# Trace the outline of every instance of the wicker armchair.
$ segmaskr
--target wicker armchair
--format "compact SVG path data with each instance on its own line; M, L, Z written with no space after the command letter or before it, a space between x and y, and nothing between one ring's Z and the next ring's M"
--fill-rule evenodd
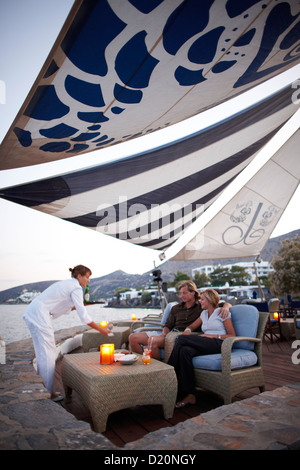
M177 304L177 302L172 302L167 305L165 310L161 318L156 321L149 317L148 316L131 324L131 328L130 333L143 332L149 332L153 331L161 333L166 322L170 312L173 306ZM164 349L160 349L160 358L166 362L164 359L165 354Z
M205 389L214 393L222 397L225 405L231 403L233 397L243 391L254 387L258 387L262 393L265 389L262 367L262 354L261 350L264 331L268 316L268 312L259 312L255 307L248 305L237 305L230 308L232 320L237 336L228 338L223 341L221 354L199 356L193 359L195 377L196 389ZM172 350L172 341L174 345L175 337L179 334L169 333L166 338L165 349L165 361L167 361ZM205 368L198 367L202 363ZM214 370L208 368L213 366ZM251 329L255 333L251 334Z
M162 331L171 310L173 306L177 304L177 302L170 302L166 307L164 313L158 316L157 318L151 315L146 316L142 320L138 320L131 323L131 333L135 332L152 331Z
M272 344L274 339L280 340L281 339L280 316L276 318L274 317L274 313L280 311L280 300L275 298L269 301L268 306L269 316L266 325L264 333L264 338L268 338L271 342Z

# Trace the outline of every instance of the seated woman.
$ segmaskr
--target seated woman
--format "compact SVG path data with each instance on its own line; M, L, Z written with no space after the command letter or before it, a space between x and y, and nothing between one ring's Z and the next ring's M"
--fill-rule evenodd
M207 289L201 294L200 301L203 310L199 318L194 321L181 335L177 337L174 347L168 362L170 365L174 366L178 381L178 398L181 400L176 404L176 408L180 408L190 404L196 404L194 376L194 370L192 360L195 356L211 354L217 354L221 352L222 341L227 337L235 336L235 333L230 314L227 318L222 318L219 314L220 308L218 308L219 300L219 295L214 289ZM191 332L196 330L201 326L203 334L197 335L191 335Z
M149 341L149 335L152 339L152 358L160 360L160 349L164 347L166 335L172 330L181 331L183 332L189 326L199 319L202 309L201 305L199 302L200 296L196 284L190 280L185 280L178 287L182 301L182 302L172 307L165 324L162 332L155 335L155 332L139 332L131 334L129 338L129 342L131 351L142 354L143 350L141 345L147 346ZM228 317L231 304L225 303L220 310L220 315L223 317ZM196 325L193 330L197 330ZM167 312L168 305L166 309Z

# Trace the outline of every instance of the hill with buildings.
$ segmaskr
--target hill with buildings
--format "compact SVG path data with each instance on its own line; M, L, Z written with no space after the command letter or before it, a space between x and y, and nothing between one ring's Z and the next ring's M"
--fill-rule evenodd
M147 287L154 281L150 271L142 275L136 274L129 274L119 270L104 276L96 278L92 278L89 285L91 299L95 300L112 297L117 288L137 288L142 286ZM178 271L180 271L192 277L192 269L206 265L230 264L239 262L254 261L253 257L249 258L239 258L222 260L188 261L168 261L159 266L164 281L173 281L174 277ZM26 301L38 293L44 290L55 281L52 280L26 284L5 290L0 292L0 303L5 303L9 302L18 303L23 303L25 298ZM294 238L297 233L300 237L300 229L284 235L270 239L267 243L262 253L262 260L271 262L273 257L278 251L283 240Z

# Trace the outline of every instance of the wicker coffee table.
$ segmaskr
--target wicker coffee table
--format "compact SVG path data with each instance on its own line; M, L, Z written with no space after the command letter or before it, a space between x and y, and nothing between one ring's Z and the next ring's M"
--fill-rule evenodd
M114 326L112 330L114 336L105 336L99 332L95 330L89 330L83 333L82 338L82 345L84 352L88 352L91 348L99 348L101 344L107 343L114 344L116 349L120 349L124 343L127 343L130 332L130 327L123 326L119 327L120 326Z
M165 419L172 418L175 405L177 392L177 381L174 368L153 358L150 365L144 365L138 354L138 361L131 365L123 365L118 362L111 365L100 365L100 354L96 352L65 355L62 362L62 380L67 398L71 395L72 389L77 391L89 409L92 417L95 432L104 432L109 414L115 411L138 405L161 404L163 407Z

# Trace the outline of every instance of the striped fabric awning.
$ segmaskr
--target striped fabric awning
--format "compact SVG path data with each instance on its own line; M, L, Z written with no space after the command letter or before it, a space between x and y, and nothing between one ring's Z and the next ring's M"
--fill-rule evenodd
M1 191L1 198L18 203L135 244L159 250L164 250L175 242L192 223L219 197L226 186L251 162L258 152L276 133L297 109L291 98L294 89L288 87L240 113L211 127L179 141L133 157L39 181L8 188Z
M299 19L300 3L293 0L226 0L76 0L64 25L34 85L0 147L0 169L10 169L53 161L79 155L144 135L182 121L242 93L290 68L299 62ZM226 179L211 191L219 192Z

